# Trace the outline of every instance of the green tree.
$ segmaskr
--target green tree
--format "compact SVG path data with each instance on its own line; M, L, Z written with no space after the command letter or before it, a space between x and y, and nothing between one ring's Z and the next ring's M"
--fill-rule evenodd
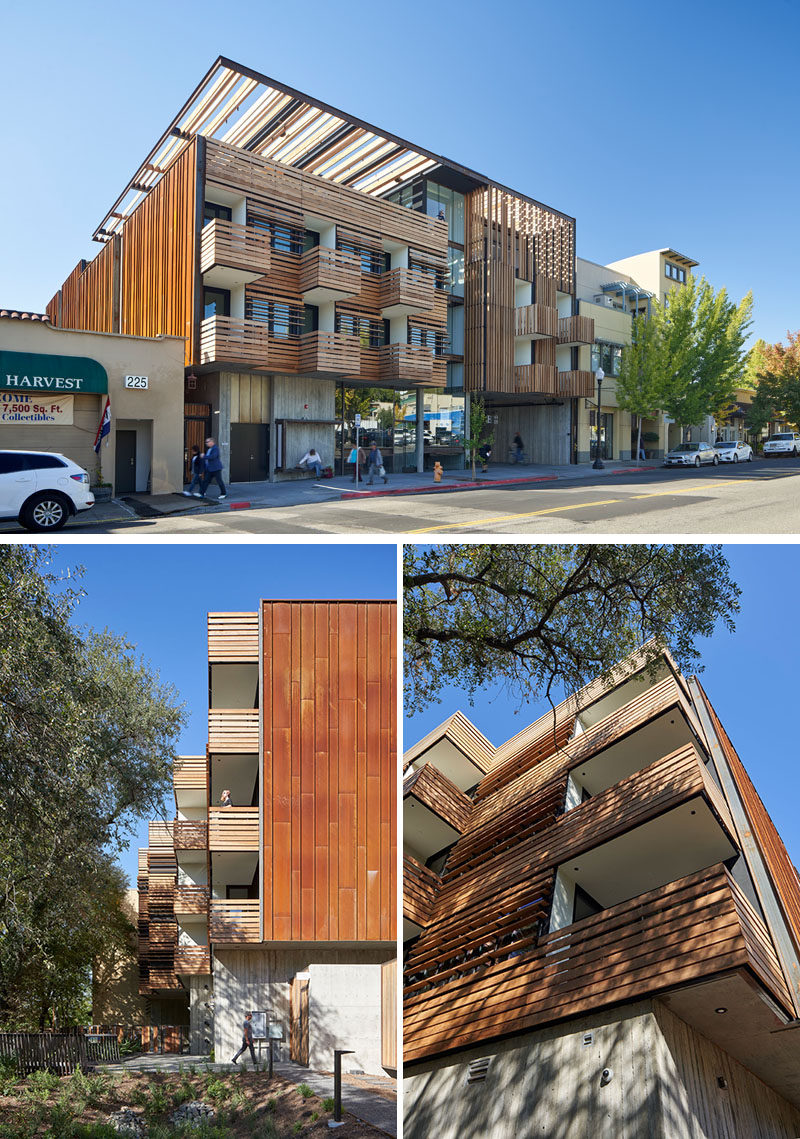
M79 999L97 943L87 926L97 925L98 936L111 938L116 921L103 901L117 895L122 886L114 871L113 856L125 846L137 819L162 813L183 714L172 688L163 684L147 663L135 657L131 644L111 632L78 628L74 617L83 592L51 571L46 548L0 546L0 920L0 1022L29 1021L36 1006L40 1024Z
M616 380L617 401L619 406L636 415L638 422L638 431L635 457L639 456L642 438L641 434L642 418L655 416L660 408L661 388L661 347L660 325L657 320L648 320L641 315L633 319L631 344L623 348L619 374Z
M800 333L788 333L788 344L778 343L761 349L756 361L757 391L747 421L753 424L752 430L760 430L770 419L783 418L796 427L800 422Z
M453 544L438 547L404 547L404 637L406 706L410 714L437 700L443 686L458 685L472 698L476 692L499 684L522 702L549 699L555 691L574 692L595 676L611 676L615 665L641 646L649 662L667 645L682 668L698 665L697 637L710 635L719 620L732 631L740 590L732 580L722 547L695 545L533 545Z
M465 441L465 447L470 455L473 481L476 479L476 465L479 448L484 443L491 443L493 439L493 433L487 432L488 419L483 398L472 395L470 399L469 428L469 436Z
M707 415L719 416L731 403L745 370L747 358L744 346L752 311L752 296L749 292L737 305L729 299L725 288L717 291L703 278L689 277L684 287L671 291L666 305L653 304L651 318L657 323L661 348L661 409L684 428L699 421Z

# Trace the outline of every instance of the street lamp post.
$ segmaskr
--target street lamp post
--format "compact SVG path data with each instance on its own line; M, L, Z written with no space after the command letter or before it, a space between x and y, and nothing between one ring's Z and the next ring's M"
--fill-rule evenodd
M601 399L601 388L603 379L605 374L602 368L599 366L595 373L595 377L597 382L597 404L596 427L596 457L593 465L593 469L604 469L604 464L600 456L600 431Z

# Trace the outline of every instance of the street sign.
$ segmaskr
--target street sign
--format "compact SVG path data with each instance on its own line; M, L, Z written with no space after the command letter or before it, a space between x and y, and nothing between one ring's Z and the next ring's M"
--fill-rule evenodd
M355 413L354 420L355 426L358 427L361 425L361 419L362 421L361 413Z

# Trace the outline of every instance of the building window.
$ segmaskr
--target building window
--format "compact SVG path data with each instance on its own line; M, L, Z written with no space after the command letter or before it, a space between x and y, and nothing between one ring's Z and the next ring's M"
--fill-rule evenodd
M390 270L391 264L391 255L380 250L367 248L337 237L337 250L350 254L360 260L362 272L379 275Z
M254 297L247 297L245 304L245 318L268 325L269 335L277 339L286 339L301 335L306 329L306 315L302 306Z
M445 269L409 256L409 269L429 276L433 279L435 288L445 291L449 289L448 273Z
M451 245L448 249L448 288L451 293L460 297L464 297L464 268L465 258L463 249L457 249Z
M592 348L592 371L596 372L598 368L602 368L606 376L618 376L621 362L622 346L606 342L596 342Z
M379 348L388 342L389 330L387 321L362 316L352 313L341 313L337 312L335 316L335 331L345 335L358 337L362 348Z
M613 459L613 413L600 413L600 457L604 459ZM597 412L594 410L589 412L590 430L590 459L597 458Z
M298 254L302 254L306 249L312 247L306 245L306 230L269 219L262 215L247 211L247 226L269 235L271 248L277 251Z
M669 278L683 284L686 284L686 270L670 262L665 262L665 275Z
M465 240L464 212L464 196L456 191L431 181L426 181L426 211L429 216L442 218L448 222L448 240L453 243L463 245Z
M204 311L204 318L216 316L230 316L230 291L216 288L205 287L203 291Z
M232 211L230 207L207 201L204 204L204 215L203 224L204 226L214 219L220 219L230 221L232 220Z
M408 335L408 343L418 346L432 348L434 356L441 356L449 354L449 346L447 334L444 330L415 326L409 326Z

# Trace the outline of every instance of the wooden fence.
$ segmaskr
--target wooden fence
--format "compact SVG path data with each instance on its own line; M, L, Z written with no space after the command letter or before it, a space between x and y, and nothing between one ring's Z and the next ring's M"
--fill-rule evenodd
M100 1064L120 1061L119 1042L114 1034L87 1034L80 1030L73 1030L60 1033L55 1032L33 1033L0 1033L0 1057L14 1059L19 1075L24 1076L38 1070L48 1070L60 1075L69 1075L79 1067L83 1072L88 1071Z

